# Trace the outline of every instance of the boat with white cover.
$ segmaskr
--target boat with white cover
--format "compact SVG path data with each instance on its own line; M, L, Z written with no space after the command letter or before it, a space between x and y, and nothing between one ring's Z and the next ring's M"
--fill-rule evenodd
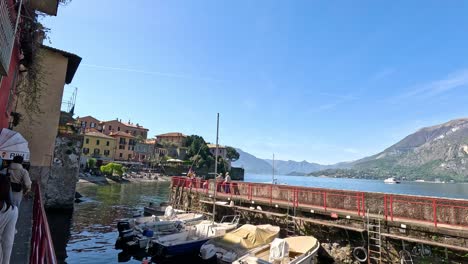
M277 238L280 230L279 226L265 225L256 225L245 224L239 228L220 237L212 239L203 244L200 250L200 256L204 261L211 262L215 261L218 263L232 263L239 258L247 254L251 251L260 247L267 245Z
M234 230L238 225L240 217L239 215L233 215L229 216L224 216L220 223L206 220L198 224L186 227L184 231L168 235L160 236L152 240L152 254L160 257L169 257L194 253L198 253L202 245L207 241L212 238L218 237L223 235L230 231Z
M317 264L317 256L320 245L319 241L315 238L311 236L294 236L282 239L276 238L269 244L257 248L233 262L235 264L274 264L278 263L285 264Z

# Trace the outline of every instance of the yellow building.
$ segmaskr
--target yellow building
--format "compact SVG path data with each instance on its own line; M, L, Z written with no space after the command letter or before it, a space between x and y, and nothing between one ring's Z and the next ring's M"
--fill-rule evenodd
M99 161L112 161L114 157L116 148L116 142L115 138L109 136L104 134L97 131L89 131L91 132L86 132L84 136L82 152L81 161L82 164L86 164L87 160L90 158L94 158Z
M123 161L130 161L134 159L134 148L136 144L136 142L135 137L127 133L120 131L116 131L118 132L111 132L110 135L112 137L116 140L116 147L114 159L116 160Z

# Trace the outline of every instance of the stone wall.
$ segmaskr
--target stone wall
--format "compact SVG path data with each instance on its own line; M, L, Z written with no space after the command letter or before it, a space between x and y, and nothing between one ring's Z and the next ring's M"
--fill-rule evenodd
M50 173L45 186L45 208L64 209L72 209L74 202L76 184L78 180L80 163L80 158L82 142L82 136L58 135L55 141L54 157L51 167Z

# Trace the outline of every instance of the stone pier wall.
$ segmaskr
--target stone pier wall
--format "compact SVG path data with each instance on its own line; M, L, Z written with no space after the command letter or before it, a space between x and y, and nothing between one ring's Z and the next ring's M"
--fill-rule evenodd
M74 204L76 185L79 175L79 165L82 142L82 137L75 135L58 135L55 142L54 156L49 175L47 178L45 186L45 207L49 209L72 209Z

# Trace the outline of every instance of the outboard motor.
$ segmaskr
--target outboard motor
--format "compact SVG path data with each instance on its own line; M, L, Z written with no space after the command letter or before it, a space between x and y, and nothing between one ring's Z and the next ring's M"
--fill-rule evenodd
M125 249L126 247L126 243L130 241L133 241L135 237L133 230L129 230L131 229L127 230L124 230L120 232L119 231L119 236L115 244L115 249Z
M122 236L122 232L125 230L127 230L131 229L130 224L131 223L127 220L122 220L117 223L117 227L119 234L119 236Z

